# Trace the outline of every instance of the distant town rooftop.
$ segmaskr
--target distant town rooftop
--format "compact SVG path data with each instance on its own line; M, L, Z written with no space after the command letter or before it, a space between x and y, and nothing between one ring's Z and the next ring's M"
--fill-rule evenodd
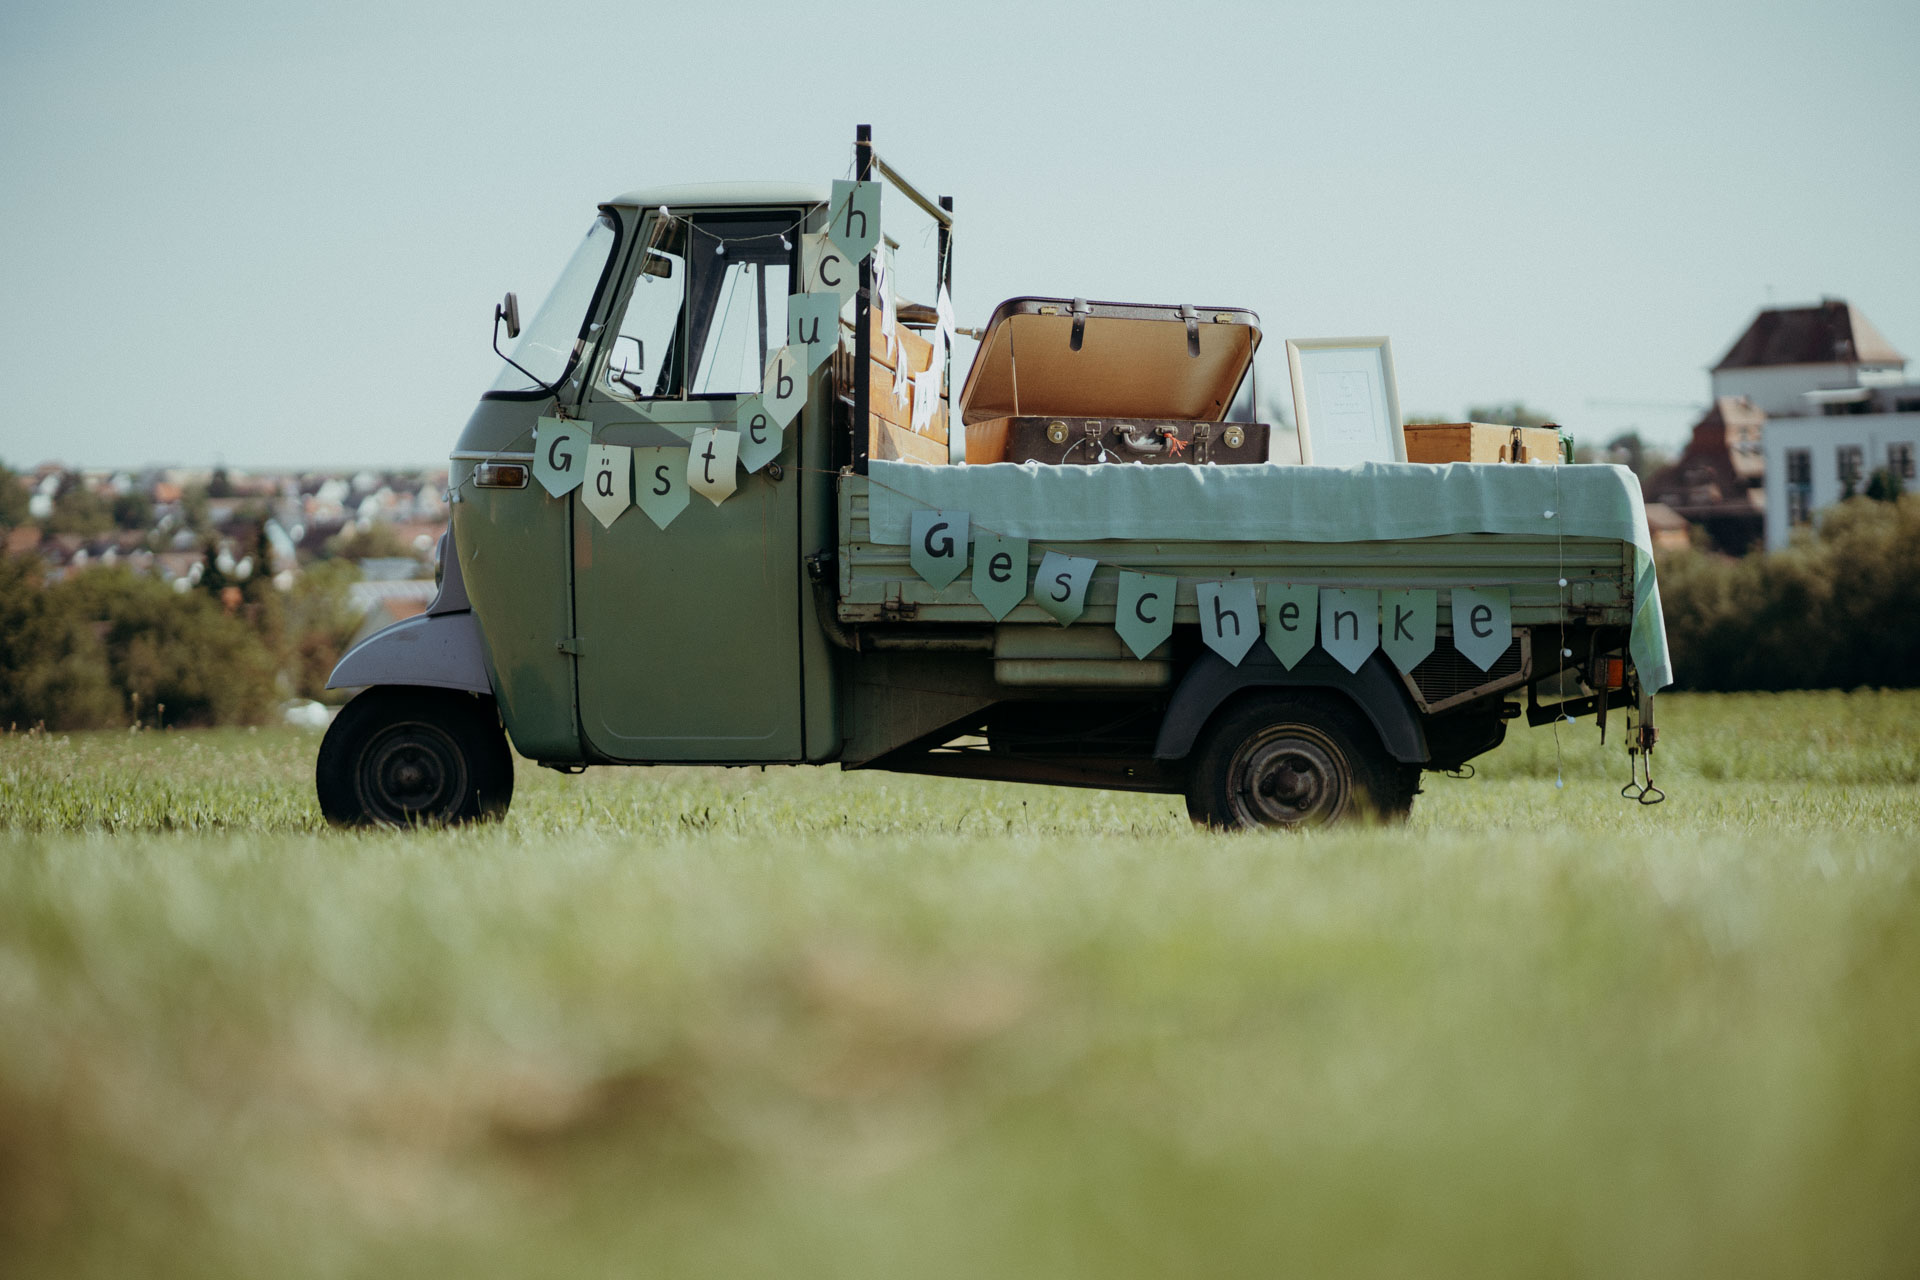
M1904 367L1906 360L1853 305L1831 297L1814 306L1763 309L1717 365L1713 371L1770 366L1820 364L1890 364Z

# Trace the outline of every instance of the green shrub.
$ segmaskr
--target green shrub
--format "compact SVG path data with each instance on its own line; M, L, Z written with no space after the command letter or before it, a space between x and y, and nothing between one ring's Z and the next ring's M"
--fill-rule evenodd
M1784 551L1728 560L1692 552L1678 553L1660 563L1661 589L1679 688L1717 691L1916 686L1920 658L1920 494L1891 501L1849 500L1825 513L1817 532Z

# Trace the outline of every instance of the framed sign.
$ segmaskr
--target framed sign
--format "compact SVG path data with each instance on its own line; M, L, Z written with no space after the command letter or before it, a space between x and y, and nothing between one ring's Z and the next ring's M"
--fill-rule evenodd
M1343 466L1372 461L1406 461L1405 439L1389 339L1385 337L1288 340L1286 345L1302 464Z

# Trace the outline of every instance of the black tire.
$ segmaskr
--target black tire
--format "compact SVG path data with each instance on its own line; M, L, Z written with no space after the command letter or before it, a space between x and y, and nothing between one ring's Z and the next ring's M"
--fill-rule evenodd
M368 688L340 710L323 739L316 763L316 787L321 810L331 824L349 827L399 827L462 823L499 818L508 810L513 790L513 761L492 699L453 691L405 686Z
M1248 694L1215 716L1191 761L1186 801L1193 822L1221 830L1300 829L1368 819L1404 819L1418 790L1419 768L1392 760L1364 715L1343 697L1312 690L1275 690Z

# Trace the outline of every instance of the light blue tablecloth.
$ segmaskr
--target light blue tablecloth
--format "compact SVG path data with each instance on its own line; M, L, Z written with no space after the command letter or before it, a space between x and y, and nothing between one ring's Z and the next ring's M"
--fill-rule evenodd
M1644 686L1651 691L1671 684L1672 674L1640 485L1630 470L1620 466L1371 463L1345 468L1284 465L1192 466L1006 464L937 466L875 460L870 464L869 519L875 543L905 545L912 511L928 508L969 511L974 527L1037 541L1177 540L1350 542L1404 539L1473 532L1609 538L1635 547L1634 613L1629 649Z

